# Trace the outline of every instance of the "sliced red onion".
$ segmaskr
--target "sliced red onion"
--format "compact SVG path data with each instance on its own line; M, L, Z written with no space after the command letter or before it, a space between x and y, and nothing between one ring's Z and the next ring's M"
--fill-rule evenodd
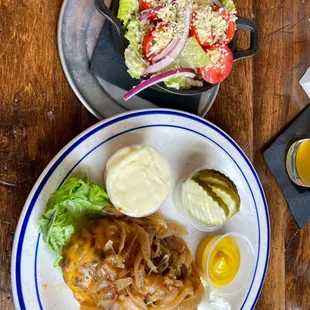
M219 7L220 8L221 8L225 6L220 2L222 1L216 0L211 0L214 4L215 5Z
M162 4L160 5L159 5L152 9L145 12L141 15L138 17L138 21L141 22L146 20L156 12L165 7L166 7L166 4Z
M186 6L185 20L184 31L179 41L171 52L165 58L158 62L150 66L144 71L142 75L145 75L154 73L164 69L165 68L172 64L182 52L184 48L189 34L191 17L191 11L190 7Z
M160 60L166 56L167 55L171 53L172 51L176 46L180 40L179 38L174 38L162 52L155 56L152 60L155 62L159 61Z
M126 101L143 90L147 88L152 85L156 84L169 78L174 77L182 76L192 78L196 77L195 76L195 72L193 69L189 68L178 68L180 69L175 69L162 73L143 81L138 85L134 87L129 91L123 97Z
M165 7L170 4L175 4L176 2L176 0L172 0L165 4L161 4L152 9L145 12L141 15L138 17L138 21L141 22L146 20L155 13Z

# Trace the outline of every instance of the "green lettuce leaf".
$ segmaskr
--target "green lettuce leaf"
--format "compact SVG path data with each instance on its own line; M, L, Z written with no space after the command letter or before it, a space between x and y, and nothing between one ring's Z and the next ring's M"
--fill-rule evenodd
M181 54L177 59L181 67L187 68L191 68L195 70L200 67L203 67L209 65L210 63L209 57L207 55L199 44L194 36L188 38L185 46Z
M148 29L148 25L145 23L138 22L135 18L129 22L127 26L127 30L125 36L129 42L129 45L125 51L125 62L128 68L128 73L134 78L139 79L144 71L147 67L147 63L144 60L142 54L142 42L145 35Z
M143 59L134 49L130 44L126 49L125 52L125 63L128 69L127 71L133 79L134 78L139 79L141 76L143 72L147 67L146 63Z
M210 61L207 55L194 37L189 37L183 50L181 54L174 63L163 71L168 71L173 69L182 68L191 68L197 71L197 68L209 65ZM168 87L178 89L189 89L193 87L202 87L204 83L200 80L191 78L183 76L177 77L172 77L164 81L165 85Z
M193 78L178 76L180 77L172 77L164 81L165 85L168 87L178 89L189 89L193 87L201 87L203 86L203 82L199 80L191 79Z
M231 0L220 0L221 3L230 11L235 11L236 9L234 2Z
M126 26L128 22L131 18L131 15L138 10L138 3L140 3L136 0L120 0L119 3L119 8L117 17L121 20L122 20L125 26Z
M45 210L39 222L39 232L42 233L44 242L48 245L51 250L57 255L56 266L62 258L62 250L64 246L74 232L77 223L91 217L100 215L105 207L109 205L107 193L98 185L94 183L90 183L87 179L70 178L55 192L50 196Z
M143 32L141 25L137 20L132 20L128 23L127 28L127 30L125 34L125 38L129 41L129 43L133 49L137 52L141 50L141 47L142 41L144 37L145 32Z

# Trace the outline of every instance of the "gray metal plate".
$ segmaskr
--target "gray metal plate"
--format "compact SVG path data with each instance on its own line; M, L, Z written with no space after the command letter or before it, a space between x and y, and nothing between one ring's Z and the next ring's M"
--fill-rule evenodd
M127 102L122 99L125 91L99 78L96 78L89 70L89 64L104 22L104 17L97 12L95 7L94 0L64 0L60 14L58 24L58 46L61 63L69 83L78 98L87 109L99 119L109 117L130 110L150 108L157 108L156 105L138 97L134 97ZM204 116L211 107L219 90L219 85L212 90L202 95L199 106L198 115Z

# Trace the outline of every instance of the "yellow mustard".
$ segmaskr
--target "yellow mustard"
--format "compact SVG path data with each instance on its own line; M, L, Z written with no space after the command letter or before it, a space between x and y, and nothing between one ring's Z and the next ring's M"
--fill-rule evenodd
M196 262L199 270L203 278L207 280L207 271L210 280L212 284L218 287L224 286L228 284L234 279L238 272L240 265L240 251L237 243L233 238L228 236L218 241L221 236L211 235L202 240L197 250L196 255ZM217 243L210 254L210 251L216 241ZM208 271L207 268L207 262L209 256Z

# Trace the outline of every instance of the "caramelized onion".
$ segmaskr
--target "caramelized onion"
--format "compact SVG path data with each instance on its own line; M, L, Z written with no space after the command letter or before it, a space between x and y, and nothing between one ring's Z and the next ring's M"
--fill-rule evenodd
M157 272L160 273L164 272L168 267L169 265L169 259L170 255L168 254L166 254L159 263L157 267Z
M111 310L114 309L113 310L116 308L113 308L113 302L114 301L108 300L102 300L98 302L98 306L102 307L102 308L107 310ZM81 310L85 309L83 308L81 308ZM88 308L89 310L92 308ZM94 309L93 307L92 309Z
M142 309L145 310L147 309L147 307L143 300L138 296L133 296L129 290L127 289L126 288L127 292L127 293L129 297L133 302L135 304Z
M125 250L122 255L124 259L125 260L131 252L138 236L138 233L135 233L134 236L133 235L131 241L129 245Z
M161 238L166 238L172 236L176 236L187 235L188 233L188 232L184 227L179 224L175 222L167 222L167 227L164 229L160 229L159 236Z
M121 238L118 252L118 256L120 254L124 247L126 238L126 231L124 225L126 225L122 222L120 222L121 232Z
M116 288L118 292L124 289L129 285L133 283L133 279L129 277L128 278L124 278L116 280L114 283Z
M173 301L166 305L165 305L164 309L167 310L171 310L176 309L179 304L189 295L191 295L192 296L194 292L191 286L188 286L183 289L183 290ZM162 309L162 307L156 307L155 305L154 309Z
M155 235L155 238L153 238L152 251L152 258L156 258L160 256L161 252L161 246L160 241Z
M189 267L194 260L193 256L192 255L189 251L186 251L186 258L184 263L187 268L189 268Z
M159 229L163 228L167 229L168 228L168 224L167 223L160 214L156 213L151 215L146 218L150 225L155 225L153 226Z
M146 293L152 295L160 286L162 282L162 276L158 275L151 274L145 278L145 285Z
M136 258L134 264L134 273L135 283L138 288L142 285L143 285L145 276L144 268L142 271L140 267L140 266L143 259L143 255L140 251Z
M136 224L135 223L135 228L136 228L138 232L138 236L140 243L141 249L143 254L143 258L144 258L147 264L151 271L156 272L157 272L156 266L155 266L151 260L151 249L150 245L149 236L147 232L140 226Z
M136 305L130 298L126 298L122 303L122 305L121 303L122 307L121 309L124 310L137 310L137 306ZM138 309L140 310L139 307Z
M190 310L197 309L204 297L204 290L202 285L200 282L200 284L197 291L196 290L195 295L182 301L178 307L178 310Z
M155 214L149 217L136 219L124 216L113 216L112 209L106 217L86 222L74 233L69 242L64 248L63 254L62 269L65 281L73 292L75 298L81 303L81 309L94 310L98 309L115 310L125 309L130 310L142 310L154 309L169 310L175 309L182 310L195 310L204 297L204 291L193 258L184 241L175 236L185 234L186 230L178 224L173 222L166 222L161 215Z
M91 287L88 288L85 292L90 295L94 294L99 291L103 289L109 285L108 281L105 279L103 278L101 279L97 282L95 286Z
M177 289L173 288L168 288L170 289L165 288L167 289L163 289L158 293L157 297L155 293L152 298L156 299L155 303L155 306L160 306L164 309L166 309L167 305L171 303L177 297L179 293Z

